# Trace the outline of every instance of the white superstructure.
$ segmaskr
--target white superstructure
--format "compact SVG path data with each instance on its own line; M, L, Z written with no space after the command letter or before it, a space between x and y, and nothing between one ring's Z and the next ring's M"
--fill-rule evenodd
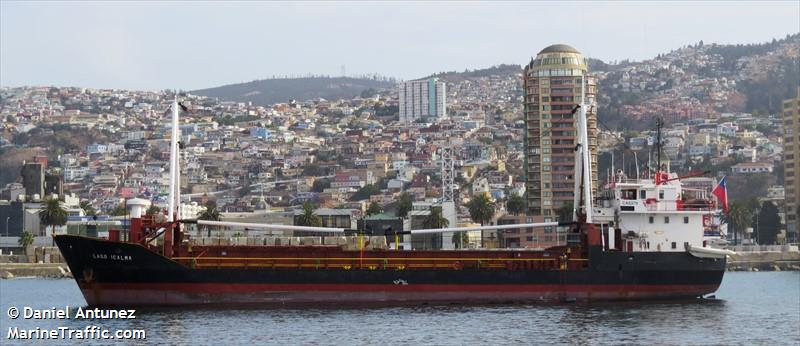
M594 211L594 222L610 226L603 227L604 247L626 251L670 251L681 252L686 251L689 247L700 248L704 246L705 231L716 226L712 225L717 209L705 190L687 189L683 188L680 179L675 173L661 173L662 179L627 179L619 173L613 182L609 183L597 201Z

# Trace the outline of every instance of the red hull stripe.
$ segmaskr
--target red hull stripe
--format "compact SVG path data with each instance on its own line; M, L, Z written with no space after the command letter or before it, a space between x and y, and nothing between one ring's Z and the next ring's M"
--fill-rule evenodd
M234 284L212 283L93 283L80 285L83 290L102 292L119 290L132 291L140 290L191 293L208 293L212 294L231 293L286 292L557 292L572 293L613 292L622 293L626 292L675 293L701 291L712 292L717 289L718 285L603 285L596 284L584 285L474 285L402 284Z

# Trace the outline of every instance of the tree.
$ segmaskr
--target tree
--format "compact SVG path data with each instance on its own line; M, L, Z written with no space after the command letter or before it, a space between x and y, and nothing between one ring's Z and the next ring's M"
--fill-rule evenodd
M727 223L733 234L736 243L737 234L743 232L745 227L750 224L752 212L750 208L745 203L738 201L733 201L729 206L728 213L723 215L722 219Z
M366 212L366 215L373 215L381 213L383 211L380 205L376 202L372 202L369 206Z
M220 221L220 213L215 204L209 202L206 206L205 210L198 215L198 219L202 220L215 221ZM209 237L211 236L210 232L210 228L206 225L207 235ZM150 210L148 208L148 213Z
M356 192L351 198L352 202L353 201L363 200L368 198L373 195L380 193L380 191L375 185L371 184L367 184Z
M473 197L471 201L467 205L469 210L470 216L473 221L481 224L482 226L489 222L493 218L495 211L495 204L489 198L486 194L482 193Z
M204 211L199 214L198 219L202 220L215 221L219 221L220 219L220 213L216 206L214 205L207 205Z
M428 229L435 229L444 228L449 225L449 220L444 217L442 213L442 207L433 207L430 209L430 213L423 222L423 226Z
M313 183L311 191L315 192L321 192L325 189L330 187L331 183L330 179L326 178L321 178L323 179L315 179Z
M80 207L84 212L84 214L88 216L92 216L96 215L96 210L94 209L89 201L81 201L80 203Z
M309 164L304 167L303 171L303 175L306 176L315 176L320 175L320 166L316 164Z
M160 207L153 205L152 205L146 210L145 214L148 216L152 216L161 213L161 211L162 211Z
M480 193L472 198L472 199L467 205L472 221L480 223L482 227L493 218L495 211L495 204L489 199L488 195L484 193ZM481 229L481 246L483 246L484 233Z
M305 226L320 227L322 226L322 222L321 218L314 213L314 208L313 204L307 202L302 205L303 213L297 217L296 225L301 226Z
M754 223L756 242L760 244L768 245L776 242L779 231L782 227L778 209L771 201L765 201L762 205L757 215L757 217Z
M466 243L467 245L469 241L469 236L467 231L462 231L464 232L454 232L451 240L452 240L453 244L455 244L456 248L464 248Z
M61 203L58 199L48 198L43 202L43 207L39 213L40 222L43 227L51 227L51 231L54 231L54 227L65 225L67 220L67 211L62 207Z
M525 212L525 201L523 197L516 194L512 194L508 199L506 206L507 211L512 214L517 215L521 214Z
M125 202L123 202L118 205L118 206L111 210L109 214L112 216L122 216L127 215L127 210Z
M399 203L397 213L399 217L403 218L407 217L413 206L413 202L411 196L407 193L402 193L399 198Z
M18 244L24 248L34 243L34 238L32 233L28 231L23 231L20 235L19 239L18 240Z
M574 207L572 201L568 201L563 204L561 208L558 209L558 221L561 222L569 222L573 220L573 211Z

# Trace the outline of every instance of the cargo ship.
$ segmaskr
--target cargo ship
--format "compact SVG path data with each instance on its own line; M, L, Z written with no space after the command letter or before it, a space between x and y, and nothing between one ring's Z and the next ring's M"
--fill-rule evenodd
M653 179L629 179L617 174L594 204L584 105L576 105L573 111L579 131L575 157L580 183L576 184L573 220L565 223L554 222L397 231L394 236L535 227L568 227L566 244L539 250L514 248L439 250L406 249L375 243L381 239L342 229L181 219L179 182L177 130L179 105L176 99L172 106L172 149L169 206L166 215L155 217L144 216L142 199L129 200L131 220L128 233L110 232L108 239L71 235L55 235L55 240L89 306L143 306L260 304L275 305L315 304L496 303L514 302L673 299L700 297L715 292L722 281L728 252L703 245L704 226L716 209L713 199L701 194L690 200L677 175L659 170ZM245 227L256 229L322 232L326 240L309 244L279 243L274 239L232 244L208 244L188 241L185 230L188 223L209 227Z

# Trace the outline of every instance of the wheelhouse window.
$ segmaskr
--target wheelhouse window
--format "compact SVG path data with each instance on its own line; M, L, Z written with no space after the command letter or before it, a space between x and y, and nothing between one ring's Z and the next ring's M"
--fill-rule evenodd
M665 224L669 224L670 220L668 216L665 216L664 218L664 222Z
M634 189L629 189L625 190L622 190L622 199L628 200L632 200L636 199L636 190Z
M655 217L651 216L649 218L649 223L652 224L654 223L654 218Z
M689 223L689 217L684 217L684 223L687 224Z

